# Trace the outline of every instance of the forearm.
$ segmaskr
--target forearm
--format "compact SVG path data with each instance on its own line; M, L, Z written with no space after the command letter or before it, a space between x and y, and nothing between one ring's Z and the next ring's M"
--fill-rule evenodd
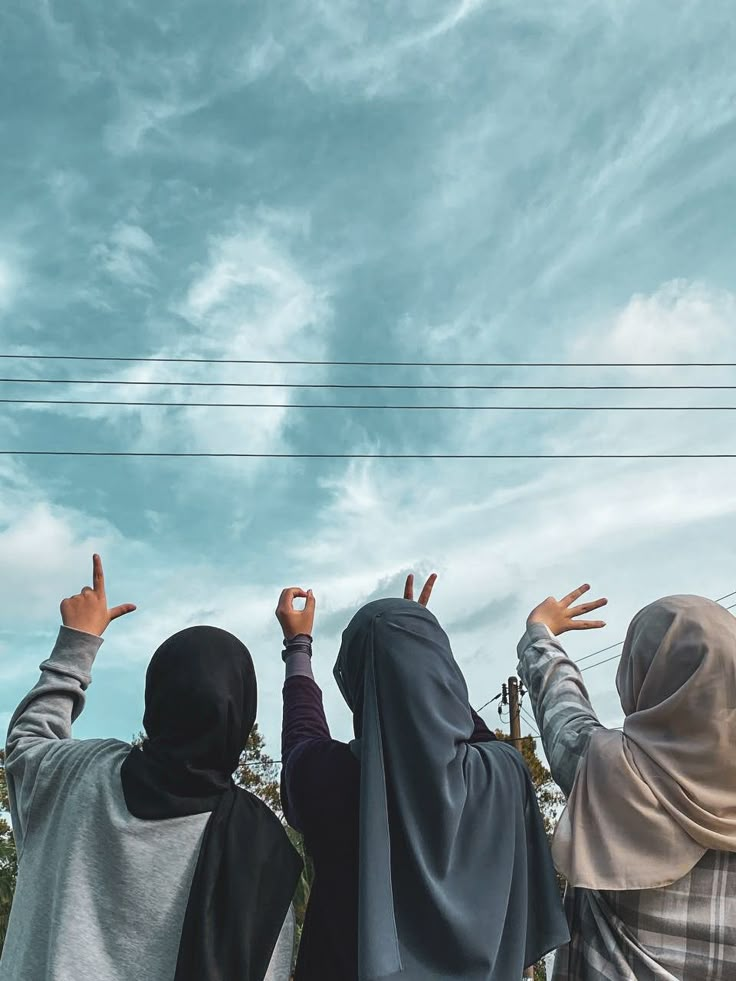
M100 637L62 626L50 657L40 665L41 677L36 685L21 702L11 720L7 741L7 761L10 768L14 753L28 740L58 740L71 738L72 724L84 708L86 690L91 682L91 668L102 641Z
M50 751L59 749L66 740L68 746L72 733L72 724L84 708L85 692L91 681L91 671L95 656L102 641L98 636L62 627L50 658L41 664L41 679L23 700L12 717L8 733L6 751L6 766L12 818L18 849L20 855L31 808L35 797L39 772Z
M528 691L553 778L567 796L571 791L578 765L587 750L592 732L601 725L593 709L579 669L567 655L559 640L550 636L549 632L542 624L532 624L520 642L518 648L519 658L518 673Z
M285 766L291 754L305 742L317 739L330 740L331 736L324 710L321 691L314 680L311 668L311 638L300 637L285 646L285 681L283 691L282 759Z

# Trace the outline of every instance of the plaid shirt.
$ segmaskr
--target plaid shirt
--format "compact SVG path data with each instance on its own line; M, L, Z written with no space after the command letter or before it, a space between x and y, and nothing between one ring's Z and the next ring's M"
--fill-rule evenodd
M736 853L709 851L685 877L667 887L626 891L598 891L568 887L565 900L572 942L557 952L553 981L731 981L736 978ZM593 731L602 726L593 710L580 671L544 626L532 624L519 645L519 674L528 689L551 773L566 796L570 794L579 762L586 752Z

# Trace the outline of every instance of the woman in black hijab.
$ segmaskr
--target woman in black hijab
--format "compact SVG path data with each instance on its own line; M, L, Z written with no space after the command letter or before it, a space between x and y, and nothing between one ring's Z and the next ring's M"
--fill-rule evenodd
M134 749L123 763L121 774L126 804L131 815L151 822L209 812L186 911L174 981L262 981L301 872L301 861L276 816L258 797L234 785L232 776L256 719L257 687L253 662L247 649L236 637L216 627L191 627L172 636L156 652L147 671L144 725L148 737L141 749Z
M234 786L232 776L254 723L257 697L253 665L247 649L233 635L211 627L191 627L168 640L153 657L147 675L145 725L148 737L141 750L117 739L73 739L73 725L83 710L102 636L111 622L136 609L130 604L108 608L101 558L93 558L93 584L61 602L62 627L50 656L41 664L41 676L11 718L6 747L6 772L19 864L17 888L0 966L2 981L142 981L288 981L292 919L287 913L302 864L277 817L256 797Z
M298 589L284 590L277 613L285 634L285 662L282 798L288 821L302 832L316 871L295 975L299 981L517 981L526 967L569 939L549 850L530 775L519 752L493 735L470 707L466 684L442 627L424 605L431 591L431 579L417 604L412 601L412 583L408 580L404 599L381 600L364 606L347 626L335 669L336 682L353 714L355 738L349 745L332 739L310 664L315 603L313 595ZM292 609L296 597L307 597L304 611Z

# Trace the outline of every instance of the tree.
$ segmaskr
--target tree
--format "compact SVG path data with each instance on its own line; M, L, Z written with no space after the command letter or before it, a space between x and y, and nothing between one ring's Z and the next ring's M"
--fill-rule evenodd
M248 739L246 746L234 775L235 783L254 794L266 803L279 817L283 819L281 808L278 763L265 752L265 740L255 723Z
M17 863L15 845L11 827L8 822L0 816L0 955L5 939L17 875ZM0 814L9 810L8 794L4 762L4 752L0 749Z

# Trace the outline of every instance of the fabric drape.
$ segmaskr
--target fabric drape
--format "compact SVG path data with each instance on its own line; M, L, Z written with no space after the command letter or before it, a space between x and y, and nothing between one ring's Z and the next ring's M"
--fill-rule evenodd
M520 754L505 742L470 743L474 724L464 677L452 654L448 638L432 614L422 606L405 600L386 600L364 606L346 629L335 669L336 680L354 716L355 741L350 746L361 763L359 848L359 979L365 981L393 977L408 981L450 977L459 981L508 981L521 975L523 968L569 939L551 859L530 776Z

